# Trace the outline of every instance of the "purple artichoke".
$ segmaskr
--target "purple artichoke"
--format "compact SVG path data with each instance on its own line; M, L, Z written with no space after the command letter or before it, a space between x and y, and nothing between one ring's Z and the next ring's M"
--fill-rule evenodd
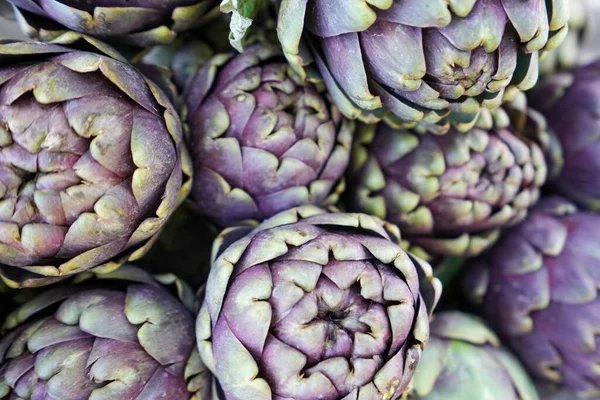
M557 192L584 207L600 211L600 59L591 64L577 69L571 72L549 76L534 90L530 97L532 105L542 112L546 117L549 126L558 138L563 148L564 165L561 173L556 180L553 185Z
M524 369L512 354L500 345L499 339L484 323L474 316L455 311L447 311L434 315L430 326L431 334L429 343L424 352L413 382L413 392L409 399L422 400L472 400L476 399L495 400L539 400L536 389Z
M178 78L179 82L186 82L185 100L187 105L195 176L192 197L202 213L212 218L220 225L229 226L248 219L261 220L292 207L310 204L320 206L328 206L336 203L344 187L343 175L349 163L354 123L344 118L335 106L313 85L301 82L284 61L277 50L265 44L255 44L239 55L221 54L215 56L205 63L188 79Z
M156 234L190 189L191 162L183 144L182 127L176 111L161 91L109 48L90 38L82 39L76 34L70 34L72 45L82 46L95 52L49 44L16 42L0 44L0 188L0 275L9 286L40 286L97 266L114 269L126 261L140 258L147 250Z
M12 6L23 32L34 40L51 41L67 31L73 31L116 43L137 46L147 46L172 42L179 33L200 26L213 16L219 13L216 0L49 0L7 0Z
M50 289L14 311L8 318L3 328L7 333L0 342L0 399L108 399L131 400L138 399L207 400L212 390L212 376L202 363L195 348L193 313L159 283L177 284L183 300L193 300L193 294L172 276L161 276L156 280L141 270L128 265L113 273L97 277L102 282L88 282Z
M583 395L600 395L600 373L597 368L600 361L600 295L600 255L597 250L600 239L600 215L577 210L572 204L559 197L543 198L531 211L527 219L513 228L506 231L501 239L488 253L474 261L464 280L464 288L471 301L479 306L483 315L504 339L535 377L559 385Z
M470 0L466 1L424 0L280 0L278 34L286 57L298 72L305 73L304 67L315 63L342 112L351 117L385 107L404 123L421 121L446 125L450 121L463 131L472 127L481 108L494 108L500 105L505 90L510 84L525 90L531 88L538 78L538 52L557 47L566 36L569 7L569 0ZM381 117L370 114L365 118Z
M524 218L528 208L538 200L541 186L546 182L547 166L539 142L546 148L551 146L543 117L533 110L516 101L494 111L483 110L476 127L464 133L452 128L446 135L421 134L405 129L395 129L385 124L362 126L355 141L349 177L349 202L352 210L375 215L398 225L406 239L414 246L420 247L432 255L455 255L476 256L497 240L499 229L518 222Z
M327 213L311 205L280 213L264 222L246 236L227 247L213 263L206 289L206 294L196 325L198 344L203 361L214 374L227 400L248 399L398 399L408 387L429 336L428 312L438 300L440 286L429 265L401 249L397 243L399 232L395 226L363 214Z

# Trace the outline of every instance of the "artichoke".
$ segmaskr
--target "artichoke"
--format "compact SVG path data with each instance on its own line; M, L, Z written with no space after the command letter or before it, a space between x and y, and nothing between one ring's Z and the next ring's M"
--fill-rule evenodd
M475 122L480 108L495 108L500 105L505 89L510 85L525 89L531 88L537 80L539 51L556 48L566 36L569 13L569 0L384 0L377 1L364 0L279 0L278 35L285 54L296 71L308 73L303 67L315 63L341 111L353 118L366 111L368 120L382 116L371 113L385 105L401 122L409 124L419 121L447 125L452 121L460 130L468 130Z
M191 162L183 144L182 126L176 111L163 93L111 49L92 39L70 33L61 38L62 43L70 43L71 47L44 43L0 42L0 276L11 287L45 285L75 273L102 266L106 270L114 269L126 261L140 258L147 250L156 234L190 190Z
M313 206L305 206L277 214L231 245L221 242L224 250L216 252L196 326L198 344L203 361L214 374L228 400L247 399L398 399L408 387L429 335L428 314L439 296L440 286L427 263L405 252L396 244L399 232L395 226L365 214L328 213Z
M547 74L559 71L570 70L576 66L588 63L600 55L600 4L595 0L571 0L570 5L569 31L563 43L554 51L547 53L540 63L540 73Z
M199 210L222 226L231 226L248 219L262 220L293 207L305 205L328 206L336 203L344 187L343 175L349 163L354 124L343 116L314 85L302 82L291 70L277 49L266 44L257 43L239 55L217 54L190 74L193 65L182 56L178 68L174 68L177 82L185 82L184 98L187 105L191 147L195 175L192 197ZM179 70L190 77L177 77Z
M50 289L17 309L9 316L3 328L7 333L0 342L0 399L132 399L192 399L205 400L212 391L212 377L199 358L194 343L194 328L193 313L159 283L168 283L176 285L183 301L193 301L193 294L173 276L161 276L156 279L136 267L125 266L119 270L99 277L93 282L86 282Z
M518 222L525 217L528 208L538 200L541 186L546 182L547 166L541 146L551 149L551 141L542 116L519 101L520 97L515 96L515 100L492 112L486 110L481 113L477 126L465 133L452 128L446 135L420 134L410 130L393 128L384 123L361 126L355 142L349 176L349 206L352 210L375 215L398 225L404 236L412 245L423 249L432 256L445 255L476 256L497 240L499 229Z
M430 328L430 340L424 352L414 379L414 391L411 399L433 400L437 399L454 400L484 399L489 400L539 400L536 390L523 368L512 354L500 346L499 339L484 323L474 316L455 311L448 311L434 315Z
M77 32L115 43L141 47L172 42L179 33L198 27L218 13L217 0L50 0L1 0L12 4L14 12L23 32L34 40L51 41L67 31Z
M584 207L600 211L600 59L592 63L570 72L550 76L542 81L530 96L531 104L545 115L549 126L558 138L563 148L564 165L561 173L552 185L557 192Z
M484 317L497 331L535 377L587 396L600 395L600 374L598 367L600 360L600 316L598 312L600 305L599 287L600 255L597 248L600 237L600 215L577 210L573 204L559 197L548 197L543 199L531 210L527 219L514 228L507 230L499 242L486 254L472 263L464 279L464 289L470 300L479 307Z

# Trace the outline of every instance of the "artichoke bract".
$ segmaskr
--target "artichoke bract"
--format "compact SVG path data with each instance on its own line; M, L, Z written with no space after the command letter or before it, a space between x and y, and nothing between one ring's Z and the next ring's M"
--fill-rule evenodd
M549 126L561 143L563 151L564 163L561 173L553 183L553 187L560 194L581 206L595 210L600 212L600 59L592 63L569 72L549 76L540 83L531 94L530 98L531 104L544 114Z
M477 126L465 133L452 128L446 135L421 134L405 129L396 129L384 123L360 126L355 142L351 166L349 170L348 206L353 210L372 214L398 225L404 237L411 245L420 247L432 255L450 255L475 256L490 246L497 238L499 229L524 219L528 208L538 200L541 186L546 182L547 166L541 144L545 137L549 142L544 118L535 111L517 104L506 103L505 108L482 112Z
M462 130L471 128L481 107L494 108L500 105L505 88L511 85L524 89L530 89L537 80L539 51L556 48L568 31L569 0L464 0L458 1L436 0L385 0L381 1L279 0L278 36L288 61L301 73L307 65L316 64L333 97L345 115L356 117L367 112L367 118L376 117L371 112L385 106L400 120L409 124L418 121L447 125L451 121Z
M597 367L600 360L600 327L598 281L600 266L598 243L600 239L600 216L594 213L578 211L573 204L560 197L548 197L543 199L531 210L527 219L517 226L508 230L498 243L485 255L475 260L467 271L463 284L467 297L479 307L483 316L500 335L536 378L559 385L583 395L600 395L600 374Z
M257 43L238 55L218 54L202 65L188 79L176 78L180 82L187 82L184 96L188 111L191 148L195 174L192 198L201 212L223 226L230 226L247 219L262 220L287 209L308 204L326 206L335 204L344 188L343 175L349 163L354 123L344 118L335 105L331 104L315 85L303 82L293 73L278 49L267 44Z
M182 32L198 27L219 12L216 0L37 0L5 0L11 4L23 32L34 40L51 41L67 31L77 32L115 43L137 46L147 46L170 43Z
M193 293L173 276L153 277L140 269L126 265L122 269L95 279L50 289L15 310L8 318L2 328L6 334L0 342L0 399L134 399L205 400L212 391L212 376L202 363L195 348L193 312L161 284L175 285L183 301L193 300Z
M500 345L499 339L485 323L476 317L456 311L447 311L434 315L430 327L430 340L424 351L413 382L413 392L409 399L430 400L440 399L449 400L483 399L490 400L539 400L536 389L525 370L511 353Z
M88 269L102 266L106 270L114 269L126 261L140 258L148 249L157 233L177 206L190 191L191 162L183 142L182 126L176 111L163 93L111 49L90 38L84 38L74 33L63 36L62 43L71 42L71 47L51 44L16 42L0 44L0 275L9 286L41 286Z
M398 399L408 387L429 336L428 314L439 297L440 285L427 263L403 251L397 243L399 233L396 226L364 214L328 213L313 206L305 206L283 212L267 220L241 239L217 252L207 284L205 298L196 322L197 339L202 360L214 374L227 399L371 399Z

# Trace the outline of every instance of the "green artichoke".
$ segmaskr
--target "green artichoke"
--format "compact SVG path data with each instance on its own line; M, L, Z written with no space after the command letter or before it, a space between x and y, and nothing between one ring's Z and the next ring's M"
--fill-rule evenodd
M451 121L462 131L472 127L481 108L495 108L500 105L505 89L510 85L523 89L530 89L537 81L539 52L555 48L562 42L568 30L569 0L283 0L279 0L278 35L287 59L298 72L311 75L304 67L316 65L331 94L344 114L352 118L366 113L369 120L380 117L371 113L385 106L402 122L409 124L421 121L447 126Z
M218 54L203 64L195 65L183 56L174 69L177 83L185 85L184 97L188 112L187 120L190 130L190 144L194 167L194 184L191 196L199 210L222 226L231 226L248 219L262 220L293 207L305 205L327 206L335 204L344 188L343 175L349 163L354 123L344 118L339 111L316 86L301 81L285 62L277 48L261 43L248 47L243 54ZM196 65L198 69L190 74Z
M183 142L182 126L176 111L163 93L111 49L93 39L70 33L60 38L62 45L37 43L9 42L0 43L0 172L0 276L11 287L45 285L75 273L102 266L106 270L114 269L126 261L140 258L147 250L156 234L190 190L191 162Z
M539 400L536 389L524 369L513 355L501 346L498 338L482 321L473 316L455 311L448 311L434 315L430 328L430 340L424 352L413 381L413 394L409 399L430 400L473 400L477 399L494 400Z
M236 235L227 230L228 240L218 240L204 300L196 324L197 339L202 359L215 376L227 400L268 399L398 399L408 387L429 336L428 314L437 302L441 288L427 263L403 251L397 243L399 232L395 226L365 214L328 213L313 206L305 206L283 212L267 220L241 239L227 246Z
M421 134L405 129L395 129L384 123L362 126L355 141L349 176L349 209L375 215L398 225L404 237L410 244L421 248L431 255L448 255L475 256L490 246L498 237L499 229L517 223L526 216L528 208L538 200L541 186L546 182L547 166L541 146L550 149L554 143L547 132L544 118L534 110L527 108L522 96L515 96L515 100L494 111L485 110L481 113L477 126L465 133L452 129L446 135Z
M201 362L194 344L194 326L192 309L193 293L173 276L165 275L156 278L130 265L112 273L98 276L90 282L87 276L78 277L85 282L50 289L17 309L9 316L3 328L6 334L0 342L0 399L107 399L132 400L137 399L208 400L213 389L212 375ZM174 285L188 308L169 292L161 283Z
M600 215L577 210L573 204L559 197L544 197L531 211L526 220L504 233L500 241L488 252L470 265L464 278L463 289L466 295L519 358L534 377L587 397L600 396L600 291L599 287L600 257L598 246L600 239Z
M549 74L558 71L564 71L569 70L579 65L585 64L600 56L600 3L596 0L570 0L570 7L569 31L563 43L555 50L547 53L540 63L540 72L544 74Z
M35 40L51 41L67 31L77 32L115 43L142 47L173 42L179 33L198 27L219 13L216 0L49 0L5 0L10 3L24 33Z

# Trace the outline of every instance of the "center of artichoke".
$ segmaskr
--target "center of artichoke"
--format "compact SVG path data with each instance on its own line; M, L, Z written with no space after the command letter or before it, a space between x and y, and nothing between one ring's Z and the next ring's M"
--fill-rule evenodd
M316 325L323 325L324 333L324 342L321 355L322 359L327 359L341 356L352 360L354 347L352 344L357 333L368 333L371 329L360 320L369 309L369 301L363 298L360 293L360 285L356 284L342 291L337 290L334 292L328 289L332 287L327 284L321 284L316 291L318 311L315 320L312 322Z
M349 311L347 310L339 310L335 311L331 310L333 311L321 311L319 317L319 318L334 324L338 326L342 325L344 319L349 315Z
M227 329L223 335L235 334L257 361L261 372L278 398L311 399L339 399L360 391L390 371L398 371L397 360L411 360L421 353L414 343L412 324L420 310L414 294L419 285L416 270L410 278L401 272L415 267L408 255L403 255L399 246L387 238L380 238L357 226L370 224L368 215L351 215L336 227L338 216L326 214L312 217L312 224L298 223L260 232L252 238L252 250L245 250L242 271L230 284L219 319ZM286 254L275 253L278 261L266 264L262 255L257 259L246 259L248 255L271 245L273 238L289 237L288 233L298 239ZM382 393L395 393L397 375L376 389ZM229 341L214 337L215 352L230 350ZM247 324L255 324L261 318L269 324L261 331L247 329ZM313 392L314 382L326 388L326 397ZM284 365L278 361L286 354L294 360ZM259 293L263 289L269 296L267 305ZM359 398L375 398L370 391ZM350 218L356 218L357 224L348 223ZM239 304L252 305L241 310ZM375 258L380 254L385 255L385 259ZM227 258L224 252L219 259Z

